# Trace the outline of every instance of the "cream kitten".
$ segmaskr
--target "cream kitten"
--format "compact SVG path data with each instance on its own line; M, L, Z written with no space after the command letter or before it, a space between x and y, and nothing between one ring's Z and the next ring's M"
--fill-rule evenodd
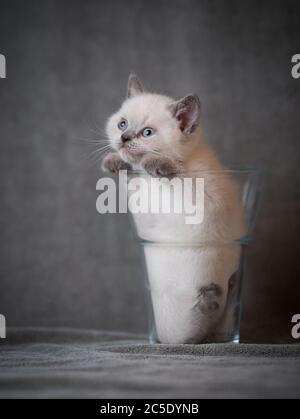
M124 169L139 169L145 171L145 177L178 176L195 177L195 172L202 172L197 175L203 177L205 182L204 220L201 224L187 225L183 222L183 216L165 218L160 215L133 215L140 237L151 242L178 243L178 246L145 246L145 256L150 285L157 335L160 342L171 343L203 342L209 339L220 340L226 338L232 326L232 309L226 305L229 298L228 292L230 279L237 270L240 253L240 245L231 242L242 237L244 233L244 219L237 186L229 174L222 172L223 166L209 146L203 143L199 123L201 106L197 95L189 95L178 101L166 96L146 92L135 75L131 74L128 83L128 95L118 112L111 116L107 124L107 134L116 152L108 154L103 161L103 169L114 172Z

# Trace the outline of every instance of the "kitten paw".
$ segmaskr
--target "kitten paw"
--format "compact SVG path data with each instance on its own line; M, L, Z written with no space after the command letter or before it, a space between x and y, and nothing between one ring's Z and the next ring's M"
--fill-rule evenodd
M198 306L200 310L203 314L209 314L215 312L220 309L221 298L223 293L222 289L219 285L212 283L210 285L200 288L199 293L199 306Z
M142 161L142 165L145 171L151 175L151 176L158 177L170 176L175 174L178 172L178 168L175 163L174 164L171 160L160 158L152 157L146 159Z
M117 172L121 170L131 170L131 166L129 163L125 162L119 157L117 153L110 153L103 159L102 164L102 170L116 173Z

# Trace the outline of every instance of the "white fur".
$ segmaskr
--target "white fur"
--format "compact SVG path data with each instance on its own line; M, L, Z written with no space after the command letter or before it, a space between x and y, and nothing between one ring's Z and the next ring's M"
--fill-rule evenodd
M108 120L107 127L107 133L113 147L119 152L122 159L127 162L131 163L135 169L140 169L140 160L146 153L157 152L161 155L175 159L180 158L189 148L192 142L188 141L186 144L182 143L182 134L179 128L177 121L172 117L171 113L167 108L175 101L167 96L149 93L144 93L125 100L119 111ZM118 123L121 118L125 118L129 123L129 129L133 129L137 132L146 127L153 127L156 131L154 136L148 139L140 138L131 141L126 148L118 148L122 145L120 137L121 132L118 127Z
M191 134L187 135L182 132L177 121L170 111L170 106L175 100L165 96L148 93L141 93L126 100L119 111L110 118L107 125L107 132L113 147L117 150L124 161L131 163L135 169L141 169L140 160L146 155L152 153L173 159L180 159L186 177L203 177L205 184L205 205L204 220L201 224L187 225L184 220L184 215L134 215L139 237L150 242L144 248L155 321L158 338L163 343L201 342L216 331L224 318L229 278L238 268L240 249L238 244L224 244L241 238L244 233L244 218L239 196L239 189L229 172L223 172L224 168L209 146L201 141L201 131L199 127ZM210 284L217 284L223 291L220 301L220 310L209 315L204 314L197 308L199 289ZM120 131L117 124L122 117L128 121L129 128L137 132L146 127L155 128L155 135L149 139L137 138L121 149ZM140 174L144 178L150 180L148 174Z

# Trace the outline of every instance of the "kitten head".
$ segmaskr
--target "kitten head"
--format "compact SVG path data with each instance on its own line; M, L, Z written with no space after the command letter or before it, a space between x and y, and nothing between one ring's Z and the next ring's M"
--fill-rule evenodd
M108 137L113 148L117 150L124 161L137 165L144 156L151 153L166 157L180 159L184 152L184 150L194 137L193 134L198 127L200 114L200 101L196 95L189 95L178 101L166 96L146 92L135 74L131 74L128 81L127 96L120 109L109 118L106 129Z

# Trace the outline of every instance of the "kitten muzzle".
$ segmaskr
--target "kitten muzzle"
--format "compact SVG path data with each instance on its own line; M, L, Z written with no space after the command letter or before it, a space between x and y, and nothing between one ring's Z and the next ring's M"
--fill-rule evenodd
M127 134L122 134L121 136L121 140L123 144L124 144L132 139L132 136L131 136Z

